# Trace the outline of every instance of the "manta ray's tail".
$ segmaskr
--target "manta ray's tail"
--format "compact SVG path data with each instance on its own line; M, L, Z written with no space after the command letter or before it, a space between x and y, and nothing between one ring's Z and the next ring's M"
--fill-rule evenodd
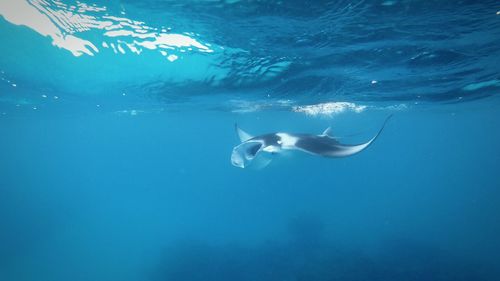
M373 137L371 141L375 140L380 134L384 128L387 122L392 118L393 114L390 114L385 120L382 126L379 131L374 138Z

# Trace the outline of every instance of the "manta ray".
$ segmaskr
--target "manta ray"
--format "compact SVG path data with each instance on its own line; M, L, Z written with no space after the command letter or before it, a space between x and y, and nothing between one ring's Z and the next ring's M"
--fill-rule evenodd
M313 155L334 158L351 156L362 151L375 141L382 131L385 125L392 116L391 114L386 119L382 126L376 135L366 142L359 144L346 144L340 143L336 137L332 136L330 126L319 135L299 133L298 134L281 132L264 134L265 135L253 136L244 131L235 124L235 129L241 142L240 144L233 148L231 159L232 164L237 167L243 168L251 166L264 167L271 162L273 155L281 153L285 151L301 151Z

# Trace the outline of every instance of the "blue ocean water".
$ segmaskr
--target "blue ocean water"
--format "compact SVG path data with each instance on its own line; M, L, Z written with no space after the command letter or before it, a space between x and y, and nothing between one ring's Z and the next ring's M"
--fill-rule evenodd
M132 1L5 0L0 3L0 280L121 280L183 280L498 280L500 275L500 149L500 4L495 1L421 1L399 0L363 1L201 1L150 0ZM271 132L295 132L320 134L329 126L342 143L361 143L371 138L390 114L392 118L374 143L356 156L335 159L318 157L299 152L276 156L266 168L242 169L231 165L231 150L240 142L233 127L235 123L255 136Z

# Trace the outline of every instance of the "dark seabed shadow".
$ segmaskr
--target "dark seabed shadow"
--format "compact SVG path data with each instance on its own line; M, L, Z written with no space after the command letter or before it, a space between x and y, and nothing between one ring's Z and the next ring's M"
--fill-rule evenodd
M393 239L380 242L380 250L370 254L358 247L346 247L328 237L323 224L320 219L310 216L293 218L289 223L287 230L290 238L279 241L267 241L256 245L232 244L218 245L201 241L188 240L179 242L166 250L151 276L151 280L158 281L238 280L242 281L259 280L265 281L278 280L318 281L337 280L366 280L377 281L400 280L416 281L441 280L459 281L472 280L496 280L497 270L477 262L461 258L428 244L402 239Z

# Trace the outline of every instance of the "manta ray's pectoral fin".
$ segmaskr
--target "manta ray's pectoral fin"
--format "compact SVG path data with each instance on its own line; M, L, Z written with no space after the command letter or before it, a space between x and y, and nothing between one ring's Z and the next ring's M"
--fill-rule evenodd
M365 143L356 145L342 145L340 144L335 146L335 149L330 152L325 153L323 156L330 157L345 157L353 155L360 152L369 146L375 139L375 137Z
M375 136L368 141L364 143L352 145L339 143L336 138L330 137L325 137L325 135L317 137L307 137L299 138L294 147L299 150L303 151L310 154L327 157L344 157L353 155L362 151L372 144L378 137L382 131L388 121L392 115L389 115L384 122L384 123Z
M393 115L391 113L385 120L382 126L374 137L373 137L368 141L364 143L356 145L348 145L338 144L334 146L336 148L328 152L323 154L323 156L332 157L344 157L352 155L360 152L365 149L376 140L383 130L385 126L388 121Z
M244 131L236 124L235 125L235 129L241 142L244 142L252 138L253 138L253 136Z

